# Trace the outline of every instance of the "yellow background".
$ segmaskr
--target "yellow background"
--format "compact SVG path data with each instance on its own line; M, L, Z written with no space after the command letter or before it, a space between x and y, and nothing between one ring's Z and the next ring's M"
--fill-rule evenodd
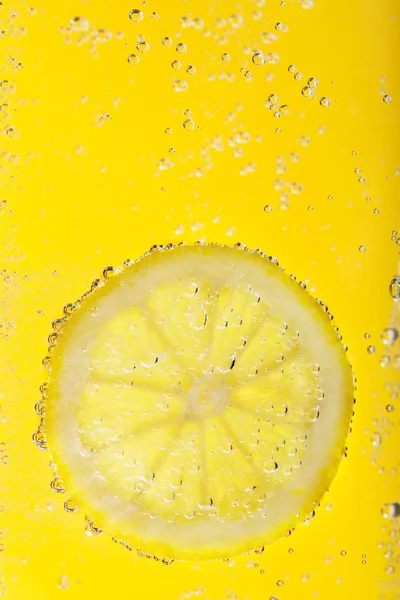
M390 350L392 364L384 369L379 364L384 350L380 331L398 319L398 307L389 294L389 282L398 269L399 198L400 194L398 42L400 13L397 1L314 0L314 6L294 0L148 0L144 3L123 0L3 1L0 8L0 95L0 440L1 564L0 593L9 599L112 598L243 600L355 599L392 600L400 597L399 524L381 515L382 504L400 500L399 413L397 391L400 342ZM89 538L84 534L83 515L64 512L62 495L51 492L48 453L38 451L30 439L39 419L33 410L45 372L41 364L52 319L60 315L64 304L77 298L106 267L139 256L152 244L200 239L230 243L241 241L274 256L329 305L343 334L358 381L353 431L348 439L348 455L314 519L258 555L254 554L225 561L163 565L124 550L105 535ZM273 93L291 112L276 119L265 103ZM255 50L279 55L279 62L257 66L251 60ZM68 31L71 17L84 16L90 27L85 31ZM314 97L305 98L301 91L311 76L320 80ZM130 9L139 7L145 16L139 24L129 20ZM144 55L135 49L141 34L151 47ZM191 131L182 126L190 110L195 126ZM296 81L287 67L293 63L304 79ZM174 91L175 79L189 84L184 92ZM139 65L127 63L131 52L140 56ZM318 102L323 95L332 101L327 109ZM188 47L182 55L175 50L180 41ZM184 63L178 71L170 66L174 59ZM165 36L173 38L171 47L161 44ZM366 353L369 343L377 347L375 355ZM275 30L276 22L282 22L288 31ZM193 76L185 71L190 64L197 69ZM382 101L385 93L394 98L389 104ZM220 57L229 52L229 63Z

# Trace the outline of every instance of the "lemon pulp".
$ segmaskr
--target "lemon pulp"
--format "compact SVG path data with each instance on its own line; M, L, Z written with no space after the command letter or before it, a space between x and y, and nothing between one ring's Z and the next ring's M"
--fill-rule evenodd
M263 254L236 247L197 245L158 249L143 256L86 298L64 324L54 347L46 404L46 434L53 460L71 498L115 538L147 552L177 558L218 557L240 553L275 540L312 512L330 483L341 459L352 410L352 373L340 341L327 316L315 300Z

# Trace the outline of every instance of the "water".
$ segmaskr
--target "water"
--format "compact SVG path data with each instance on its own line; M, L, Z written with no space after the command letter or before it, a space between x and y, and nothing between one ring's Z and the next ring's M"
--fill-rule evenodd
M201 599L278 597L367 597L373 588L378 596L392 594L398 574L398 519L396 506L398 429L399 317L400 282L397 263L399 242L397 121L398 83L394 80L397 8L376 4L367 15L360 0L347 9L333 2L313 3L309 0L271 4L263 0L230 7L219 1L159 3L139 2L121 7L89 0L78 9L49 3L44 7L1 2L0 107L2 137L0 211L1 268L0 287L0 327L2 387L0 391L0 436L8 442L0 466L5 483L1 529L5 536L0 592L15 598L28 586L36 596L60 593L59 578L67 573L70 593L80 599L87 581L98 599L122 592L132 577L139 594L145 584L148 596L173 598L204 583ZM258 568L244 569L253 556L216 564L179 564L179 577L172 580L152 558L151 567L119 545L109 551L108 536L87 536L81 531L85 510L69 515L72 506L65 493L50 493L49 452L37 452L31 440L33 431L37 447L46 444L39 426L46 409L46 386L37 387L46 374L39 363L50 345L49 357L66 340L64 316L72 322L89 296L77 302L93 280L94 294L114 272L103 274L104 266L135 258L153 244L196 241L234 243L239 239L274 256L333 311L358 380L348 455L341 475L309 525L256 556ZM349 496L357 507L357 518L348 527ZM38 563L47 565L37 589L35 571ZM372 524L368 542L360 528L362 521ZM364 14L362 31L354 25L353 15ZM329 39L347 39L346 45L330 44ZM157 570L157 577L146 577L146 568ZM100 317L93 307L93 323Z

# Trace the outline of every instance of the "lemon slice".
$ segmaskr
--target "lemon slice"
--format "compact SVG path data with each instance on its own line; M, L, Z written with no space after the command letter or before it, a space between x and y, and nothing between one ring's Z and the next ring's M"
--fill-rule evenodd
M71 499L117 540L155 555L176 558L202 558L232 555L272 542L312 512L333 479L342 455L352 411L353 397L352 373L343 348L327 314L305 290L259 251L213 245L161 247L144 255L86 297L64 323L57 321L58 338L53 348L44 419L47 441L58 473Z

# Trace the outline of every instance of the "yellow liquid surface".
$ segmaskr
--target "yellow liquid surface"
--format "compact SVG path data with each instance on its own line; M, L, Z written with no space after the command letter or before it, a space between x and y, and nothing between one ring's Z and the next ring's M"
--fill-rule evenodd
M128 597L173 600L337 599L395 600L400 594L399 518L385 505L400 501L399 417L400 341L384 345L381 335L385 327L399 327L399 307L388 289L398 270L400 224L399 86L398 73L399 5L393 0L380 2L317 0L311 1L148 0L144 3L71 0L67 2L5 0L0 7L0 134L0 263L0 486L0 593L11 599L95 598ZM49 453L37 451L31 437L39 422L32 406L40 399L39 384L47 377L41 363L53 319L61 316L63 305L79 297L106 267L140 255L153 244L184 241L190 243L200 239L230 244L239 241L273 256L329 306L342 333L357 380L355 415L346 458L314 518L260 553L220 561L177 562L167 566L125 550L106 535L86 536L83 513L69 514L63 509L65 497L50 490ZM138 23L128 17L132 8L142 10Z

